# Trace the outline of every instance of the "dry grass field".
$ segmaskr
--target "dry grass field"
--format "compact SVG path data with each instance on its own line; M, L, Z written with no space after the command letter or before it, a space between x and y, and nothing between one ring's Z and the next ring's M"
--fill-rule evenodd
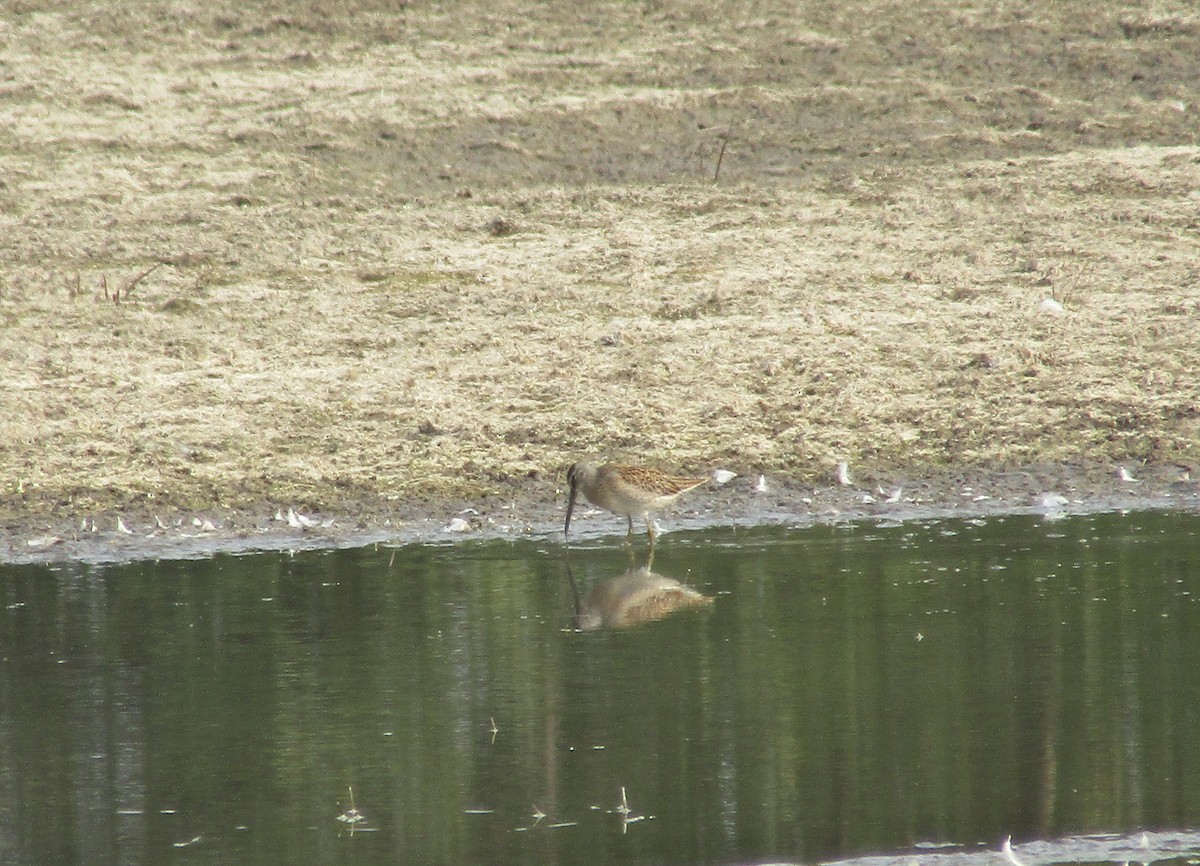
M1050 482L1105 496L1120 465L1144 481L1127 495L1196 494L1187 474L1200 446L1200 14L1191 2L706 2L617 0L568 5L520 2L80 2L15 0L0 10L0 512L10 556L32 535L77 540L85 529L153 534L199 515L230 532L266 528L289 506L359 530L504 501L537 527L561 514L562 469L579 456L636 460L695 474L720 466L757 478L809 501L844 460L866 490L901 481L936 502L994 483L1017 503Z

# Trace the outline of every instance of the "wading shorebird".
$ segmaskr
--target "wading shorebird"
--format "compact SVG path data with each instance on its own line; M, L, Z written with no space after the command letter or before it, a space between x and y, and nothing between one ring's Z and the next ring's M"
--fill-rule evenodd
M628 538L633 536L633 515L640 515L645 519L650 543L653 548L655 540L654 526L650 514L669 505L685 492L705 483L709 478L675 477L656 469L615 464L608 464L598 467L583 461L572 464L567 473L570 490L563 536L568 534L572 514L578 492L582 492L591 503L619 515L628 516Z

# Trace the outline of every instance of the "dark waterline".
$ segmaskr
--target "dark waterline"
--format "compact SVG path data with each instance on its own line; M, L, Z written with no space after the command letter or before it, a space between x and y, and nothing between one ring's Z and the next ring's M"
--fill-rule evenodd
M663 537L653 570L714 598L716 603L626 629L576 630L576 601L561 547L530 542L331 551L127 565L0 567L0 863L378 863L715 863L834 860L934 843L993 849L1008 833L1021 840L1200 825L1200 515L1154 512L1074 517L1050 523L1026 516L986 520L680 533ZM624 546L592 544L570 552L578 600L631 568Z

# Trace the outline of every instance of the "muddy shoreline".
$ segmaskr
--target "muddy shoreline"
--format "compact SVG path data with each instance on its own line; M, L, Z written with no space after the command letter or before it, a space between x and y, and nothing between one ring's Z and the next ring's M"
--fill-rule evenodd
M477 502L428 502L418 509L359 507L310 513L279 505L253 509L180 513L103 512L53 524L36 517L7 523L0 546L0 564L39 564L73 562L93 564L352 547L519 539L561 545L565 498L563 489L542 484L535 493L521 488ZM1200 511L1200 486L1174 466L1157 472L1148 468L1139 476L1107 469L1065 465L1029 468L989 474L957 472L930 479L899 478L856 480L850 485L797 486L779 478L766 479L767 491L758 491L758 478L743 475L720 487L715 482L696 491L658 521L666 532L659 544L670 546L671 534L717 527L748 529L765 525L798 527L856 521L882 522L1034 514L1050 520L1078 514L1166 509ZM572 543L622 543L625 521L585 505L572 525Z
M562 511L562 469L579 458L646 464L690 476L728 467L738 484L689 497L663 526L700 525L1033 508L1054 491L1085 508L1191 506L1200 451L1200 382L1195 365L1200 293L1195 191L1200 187L1200 117L1195 104L1200 19L1187 4L1053 4L1002 6L761 3L721 12L684 2L587 4L586 9L519 2L178 4L139 0L120 5L19 0L0 19L0 559L96 560L383 537L416 540L491 534L553 536ZM833 467L845 460L858 487L836 486ZM595 519L580 530L619 531L619 522ZM764 473L770 494L742 488ZM288 509L319 525L290 527ZM466 532L442 532L459 515Z

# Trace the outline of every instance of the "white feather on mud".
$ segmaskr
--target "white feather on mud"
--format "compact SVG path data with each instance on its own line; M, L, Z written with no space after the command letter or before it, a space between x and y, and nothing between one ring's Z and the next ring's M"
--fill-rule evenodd
M62 542L62 538L54 535L47 535L30 538L26 540L26 546L33 550L38 550L47 548Z
M319 521L308 517L300 513L289 507L286 518L288 525L293 528L304 530L319 525Z
M719 486L723 486L733 479L737 477L737 473L723 469L716 469L711 473L712 480Z

